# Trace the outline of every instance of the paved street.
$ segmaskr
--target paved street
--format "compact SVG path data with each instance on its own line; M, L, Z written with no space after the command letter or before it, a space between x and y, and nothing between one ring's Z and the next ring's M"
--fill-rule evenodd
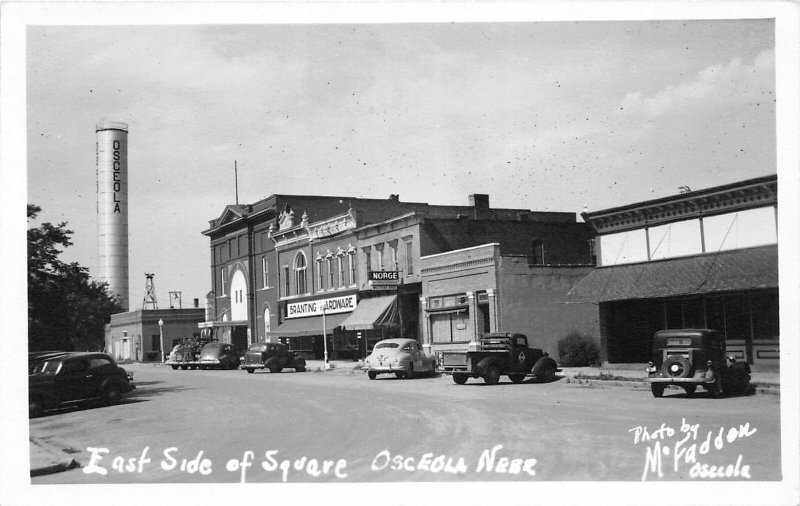
M55 413L30 421L31 436L70 452L81 468L34 478L32 484L55 483L290 482L299 483L430 481L687 480L780 480L779 395L757 395L713 400L700 393L690 399L675 389L657 400L637 382L622 386L581 385L561 379L558 383L513 385L505 377L498 386L488 386L478 379L459 387L448 376L401 380L384 375L371 382L364 374L350 371L264 373L247 374L243 371L175 371L159 365L139 364L129 367L135 372L137 389L122 405Z

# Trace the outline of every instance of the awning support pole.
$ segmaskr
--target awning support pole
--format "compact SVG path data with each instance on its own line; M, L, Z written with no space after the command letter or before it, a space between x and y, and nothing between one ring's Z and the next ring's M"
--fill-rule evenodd
M322 313L323 331L323 335L324 357L324 363L323 370L328 370L328 357L327 344L326 329L325 310L323 309Z

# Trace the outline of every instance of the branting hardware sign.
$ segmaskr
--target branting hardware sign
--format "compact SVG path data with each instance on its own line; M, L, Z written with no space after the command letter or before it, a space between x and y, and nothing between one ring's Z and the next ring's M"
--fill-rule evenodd
M357 304L356 295L350 295L346 296L293 303L289 303L287 307L287 318L293 318L313 316L325 315L340 313L351 312L355 309Z

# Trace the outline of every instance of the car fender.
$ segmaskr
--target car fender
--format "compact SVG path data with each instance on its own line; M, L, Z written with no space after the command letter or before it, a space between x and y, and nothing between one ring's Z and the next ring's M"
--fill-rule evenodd
M97 392L97 395L103 395L103 393L110 384L115 384L124 392L128 391L127 387L121 379L114 377L108 377L100 383L99 387L99 392Z
M305 367L306 363L305 359L301 358L294 358L293 363L292 367L296 368L299 367Z
M550 366L554 371L557 370L557 364L553 358L549 356L544 356L538 359L532 368L531 373L535 375L539 374L545 367Z
M490 356L482 359L475 365L475 369L473 372L480 374L485 374L485 373L491 365L497 363L498 359L494 356Z
M45 409L49 409L58 405L59 405L59 401L58 397L51 392L49 392L43 389L34 388L29 390L29 398L38 398L42 403Z
M264 364L266 368L270 368L272 366L281 366L280 361L277 356L272 356L267 359L264 363Z

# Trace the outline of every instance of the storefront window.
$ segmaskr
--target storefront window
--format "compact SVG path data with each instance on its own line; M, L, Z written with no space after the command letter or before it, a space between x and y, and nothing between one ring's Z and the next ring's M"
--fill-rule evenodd
M411 241L408 241L405 243L406 247L406 267L407 275L411 275L414 273L413 262L413 250Z
M336 258L338 274L338 279L339 287L344 287L349 284L346 279L346 272L344 268L343 256L340 253Z
M356 271L355 252L348 252L348 258L350 274L350 284L356 284Z
M303 294L307 293L306 280L306 269L307 267L305 254L302 252L298 252L296 256L294 265L295 269L295 285L297 290L297 294Z
M731 340L743 340L750 337L750 310L748 297L743 294L738 296L725 297L725 309L726 339Z
M653 227L648 230L650 251L650 260L656 260L702 253L700 225L699 220L686 220L665 225Z
M777 292L769 294L761 294L753 295L751 299L753 330L753 335L754 339L778 339L779 335L779 305Z
M646 230L642 229L605 235L599 237L600 241L601 265L605 266L647 261L648 257Z
M318 285L317 288L318 291L322 291L324 288L324 275L322 258L318 258L315 262L317 270Z

